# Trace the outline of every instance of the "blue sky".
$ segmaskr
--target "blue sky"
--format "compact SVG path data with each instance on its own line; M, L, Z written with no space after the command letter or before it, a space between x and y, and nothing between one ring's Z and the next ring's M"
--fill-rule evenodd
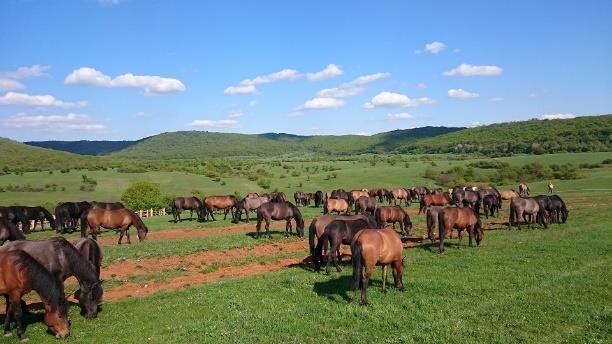
M30 1L0 1L0 136L21 140L136 139L166 131L197 130L249 133L280 132L299 134L342 134L371 133L430 125L465 126L563 115L567 117L612 112L612 1L464 1L460 2L358 1L218 1L140 1L136 0Z

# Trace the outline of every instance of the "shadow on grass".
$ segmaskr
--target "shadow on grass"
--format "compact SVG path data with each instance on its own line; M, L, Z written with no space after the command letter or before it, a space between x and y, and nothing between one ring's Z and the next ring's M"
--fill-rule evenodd
M281 236L283 237L285 236L285 232L283 229L282 231L276 230L270 230L269 232L272 237L273 238ZM254 239L257 239L257 233L258 232L254 231L253 232L249 232L244 235L246 235ZM263 239L267 239L266 231L262 230L260 233L260 238ZM297 236L295 232L295 231L288 236Z
M353 299L349 294L352 282L351 276L341 276L341 277L321 282L315 282L313 287L313 291L319 296L325 297L331 301L340 302L339 297L346 302L351 302Z

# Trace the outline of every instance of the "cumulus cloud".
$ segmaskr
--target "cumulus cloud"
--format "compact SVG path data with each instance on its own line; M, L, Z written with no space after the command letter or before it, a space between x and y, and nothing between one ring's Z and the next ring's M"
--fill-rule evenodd
M456 99L462 100L474 98L478 98L480 96L478 93L466 91L466 90L460 88L458 89L449 89L447 93L449 97Z
M17 80L6 78L0 78L0 91L5 91L16 90L25 88L25 87L22 83Z
M9 92L4 95L0 97L0 105L14 105L37 106L48 106L55 107L72 108L88 106L86 101L71 102L63 101L55 98L54 96L48 95L31 95L24 93L13 92Z
M29 67L20 67L16 70L11 72L0 73L0 76L5 77L11 79L22 79L47 75L47 72L51 67L37 64Z
M379 73L375 73L362 76L358 77L355 79L351 81L344 84L342 85L349 87L354 86L358 86L367 84L390 76L390 73L386 72L377 72Z
M425 45L425 51L426 51L432 54L437 54L442 51L446 48L446 45L444 43L436 41L432 42Z
M1 121L0 123L4 126L9 128L30 129L49 131L62 131L75 130L98 131L102 131L106 128L103 124L93 123L93 120L88 115L71 113L64 115L30 115L22 113L19 113Z
M391 113L387 115L387 120L390 121L396 121L412 119L414 118L414 116L408 113L404 112L400 113Z
M572 119L577 117L577 115L568 113L564 114L559 113L557 114L545 114L540 117L540 119L545 120L565 119Z
M206 119L201 119L197 120L193 120L190 124L189 122L188 126L201 127L225 128L232 128L237 126L239 122L237 120L231 119L212 120Z
M301 75L298 71L291 69L283 69L281 71L260 76L258 76L252 79L246 79L240 82L240 85L254 85L265 84L274 82L282 80L288 80L297 78Z
M339 99L334 98L318 97L314 98L306 101L300 108L300 110L311 110L332 109L339 108L344 106L344 101Z
M68 85L84 85L114 88L138 88L144 90L145 95L160 95L178 92L185 91L185 86L181 81L177 79L158 76L140 75L135 75L131 73L123 74L113 78L93 68L87 67L82 67L73 71L65 78L64 83Z
M398 93L383 91L373 97L370 101L363 104L363 108L388 107L415 107L420 105L433 104L434 102L433 100L427 97L416 98L414 99L410 98L406 95Z
M363 92L363 88L359 87L343 87L342 86L333 88L323 89L317 92L317 97L325 97L340 98L354 96L359 94Z
M230 95L245 94L253 94L257 92L256 86L252 85L239 85L237 86L231 86L227 87L224 91L224 94Z
M306 74L307 79L313 81L318 81L327 79L342 75L343 73L342 67L334 64L329 64L327 67L320 71L319 72L309 73Z
M479 65L462 64L457 67L443 73L444 76L497 76L503 74L503 69L497 66L491 65Z
M488 101L491 102L497 102L504 101L504 98L502 97L492 97L491 99L490 97Z

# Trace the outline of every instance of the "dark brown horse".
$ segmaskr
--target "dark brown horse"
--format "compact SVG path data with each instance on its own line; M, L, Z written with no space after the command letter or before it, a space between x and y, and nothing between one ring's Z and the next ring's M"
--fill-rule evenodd
M461 243L463 230L467 230L469 237L469 246L472 246L473 237L475 237L477 246L479 247L484 235L482 225L480 219L473 209L466 207L461 208L455 207L447 207L439 211L438 218L439 234L440 242L439 247L440 253L444 252L444 238L447 232L452 230L454 228L458 230L459 243Z
M21 241L12 242L0 247L0 252L17 251L24 251L41 264L61 281L65 281L69 277L73 276L77 279L80 289L76 295L82 310L82 314L88 318L93 318L97 316L98 310L98 305L102 298L103 290L94 266L89 261L85 260L75 247L62 237L55 237L47 240Z
M274 203L276 202L269 202L261 205L257 211L257 225L256 227L257 239L260 235L261 224L264 219L266 223L265 227L268 238L272 238L269 231L270 220L286 220L286 232L285 236L288 236L291 230L292 230L291 219L294 219L296 223L296 229L298 237L303 237L304 233L304 222L301 214L298 208L290 202Z
M327 199L324 205L324 214L327 214L333 212L337 212L338 214L342 213L346 215L350 213L350 209L348 201L344 199L332 198L328 198L330 199Z
M368 305L367 291L368 285L375 265L382 265L383 277L383 291L386 291L386 283L387 279L388 265L392 266L395 287L402 291L405 289L402 280L404 270L403 245L397 232L390 228L383 229L366 229L362 230L355 235L351 244L353 275L352 289L355 290L359 288L361 292L361 304Z
M137 230L138 237L141 242L147 237L148 229L140 217L131 210L123 208L125 209L112 210L98 209L91 209L82 215L81 220L81 237L86 237L90 234L95 241L97 239L97 235L101 233L100 228L112 229L121 233L117 244L121 245L123 236L126 235L127 237L128 244L131 244L129 229L130 226L134 226Z
M14 224L3 218L0 218L0 247L7 241L24 240L26 239L24 235Z
M434 229L438 228L438 216L440 211L446 207L438 206L432 206L427 209L426 214L426 222L428 235L428 239L433 242L435 238L434 239L433 233ZM447 237L452 238L452 228L446 232Z
M90 238L81 238L76 241L74 245L77 250L83 257L92 264L96 271L99 280L100 278L100 272L103 255L102 250L99 244L94 240Z
M324 199L324 195L322 191L317 191L314 193L314 197L315 207L317 208L323 204Z
M430 206L445 206L451 204L451 199L448 193L444 193L442 194L438 194L434 195L428 194L422 195L420 202L419 214L423 212Z
M287 198L284 192L274 192L272 193L271 202L278 203L286 202Z
M320 269L320 262L323 257L323 247L330 245L327 256L326 263L326 273L330 274L330 261L333 261L338 272L341 271L338 260L340 244L350 245L355 234L361 230L370 227L368 221L361 219L358 220L350 221L335 220L326 226L323 234L318 242L313 260L316 272Z
M172 211L175 224L176 223L181 221L180 214L183 210L190 210L190 222L193 216L193 211L195 210L199 220L204 221L206 213L206 209L203 204L201 200L197 197L176 197L172 203Z
M362 213L360 214L370 213L373 217L377 207L377 203L376 198L367 196L361 196L356 200L355 205L355 213Z
M246 214L246 222L249 223L249 211L257 210L262 204L270 202L270 198L267 196L260 196L256 197L246 197L238 203L235 213L234 218L234 223L238 223L241 219L243 210Z
M204 198L204 202L206 209L206 219L208 219L209 214L213 221L215 221L213 212L216 210L224 210L224 220L226 220L228 212L231 214L233 222L234 220L234 214L231 210L236 207L238 203L236 197L232 195L225 195L221 196L208 196Z
M404 209L398 206L386 206L377 208L375 212L375 217L378 224L379 228L383 228L387 223L399 223L401 231L408 235L409 235L412 229L412 223L409 216Z
M22 343L28 340L22 321L22 314L21 297L33 290L37 292L45 308L44 322L52 333L58 338L66 338L70 333L70 324L68 316L68 304L65 298L63 286L59 279L48 271L39 263L23 251L0 252L0 294L5 295L6 305L4 328L4 336L10 336L10 320L14 316L17 327L17 333Z
M91 204L91 208L98 209L114 210L121 209L125 208L124 204L120 202L102 202L92 201Z

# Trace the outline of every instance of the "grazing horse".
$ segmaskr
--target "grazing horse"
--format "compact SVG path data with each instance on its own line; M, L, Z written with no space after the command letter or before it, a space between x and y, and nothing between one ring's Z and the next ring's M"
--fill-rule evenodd
M266 223L265 227L268 238L272 238L269 231L270 220L286 220L286 231L285 236L289 236L290 231L292 230L291 219L294 219L296 223L296 229L298 237L303 237L304 233L304 222L301 213L297 207L290 202L274 203L276 202L269 202L261 205L257 210L257 223L256 227L257 239L260 235L261 224L264 219Z
M278 203L286 202L287 199L285 193L283 192L273 192L272 195L271 202Z
M102 250L99 244L94 240L90 238L80 238L75 242L74 246L81 255L84 258L92 264L95 269L99 280L100 278L100 274L101 266L103 255Z
M90 209L91 205L89 202L81 201L83 202L66 202L60 203L56 206L55 211L56 231L59 233L63 233L68 228L76 229L77 225L77 221L79 221L84 212Z
M323 192L319 190L315 192L314 197L315 207L317 208L321 206L323 204L324 198Z
M352 203L356 204L357 200L362 196L369 197L369 193L367 191L359 190L354 190L350 191L350 197L351 203Z
M416 198L420 200L424 197L422 196L429 194L429 189L426 187L412 187L411 190Z
M553 194L554 192L555 185L551 182L549 182L548 187L548 192L549 194Z
M182 221L180 217L180 213L184 210L190 210L190 222L192 219L194 209L198 217L199 221L204 221L206 213L206 209L202 201L197 197L176 197L171 205L173 217L175 223Z
M553 196L549 196L551 203L550 205L552 214L551 215L552 219L556 217L556 222L559 223L559 215L561 218L561 223L566 223L568 216L569 212L564 201L560 197L556 195L551 195Z
M33 226L32 230L35 230L37 222L40 222L41 230L44 230L44 221L46 220L51 226L52 230L56 230L55 220L49 211L43 207L38 206L34 207L22 206L14 206L13 208L18 210L23 216L23 220L28 221L28 225L23 228L29 233L29 221L33 221Z
M421 213L430 206L445 206L451 203L451 199L448 193L433 195L428 194L422 195L420 202L419 213Z
M485 215L488 220L489 216L494 216L498 217L499 215L499 210L501 207L501 205L499 201L499 198L493 195L490 194L485 196L482 203L483 203L483 207Z
M520 197L520 195L514 190L502 190L500 191L499 191L501 199L504 200L511 200L511 199ZM500 204L501 206L501 201Z
M236 208L236 212L234 218L234 223L238 223L241 219L242 215L242 211L245 211L246 215L246 222L249 223L249 211L257 210L262 204L270 202L270 198L267 196L262 196L258 197L245 198L241 200Z
M307 198L306 193L305 193L301 191L297 191L294 193L294 197L295 205L297 206L301 205L306 206L307 204Z
M428 234L428 238L432 243L434 239L433 233L434 229L438 227L438 216L440 211L446 207L438 206L432 206L427 209L426 214L426 222ZM446 233L447 237L452 238L452 228Z
M477 214L479 214L480 203L481 199L479 193L474 191L466 190L459 189L454 191L452 195L454 201L457 206L468 206L473 209L474 209Z
M353 281L352 286L352 290L360 289L361 293L361 305L368 305L367 292L368 285L375 265L382 265L382 269L383 291L386 292L386 283L387 279L388 265L391 265L393 269L394 284L401 292L405 289L402 281L404 266L403 249L403 245L399 236L393 229L389 228L383 229L366 229L362 230L355 235L351 244L352 260L353 271L352 276Z
M22 343L28 340L22 321L22 314L21 297L33 290L37 292L45 308L44 322L52 333L58 338L66 338L70 333L70 324L68 316L68 304L65 297L63 286L59 279L43 267L40 263L23 251L0 252L0 294L5 295L6 305L4 328L4 336L11 336L10 325L11 316L15 318L17 333Z
M412 229L412 223L409 216L404 209L398 206L386 206L377 208L375 212L375 218L378 224L378 228L382 228L388 223L399 223L400 230L409 236Z
M4 218L0 218L0 247L7 241L24 240L26 239L22 231L21 231L12 223Z
M438 217L439 237L440 238L439 249L440 253L444 252L444 239L447 229L449 232L453 228L458 230L459 243L461 243L463 229L467 230L469 237L469 247L473 246L471 244L474 236L478 247L483 239L484 234L481 221L477 214L473 209L466 207L462 208L452 207L447 207L439 211Z
M512 198L510 206L510 214L508 224L508 229L509 229L516 224L520 230L520 222L521 218L526 224L527 222L526 215L530 215L530 227L535 222L542 225L546 228L548 227L548 217L544 208L541 208L537 200L533 198L520 198Z
M81 220L81 237L86 237L90 234L95 241L97 239L97 235L100 234L100 227L108 229L112 229L121 233L117 244L121 245L123 236L126 235L127 237L128 244L131 244L129 229L130 226L134 226L137 230L139 241L142 242L146 238L148 231L147 227L139 216L129 209L124 209L117 210L91 209L82 215Z
M519 186L519 194L520 196L527 195L527 197L530 193L530 190L527 184L523 183L520 183Z
M16 226L20 224L22 229L24 233L30 233L30 221L26 217L24 213L20 207L12 206L7 207L0 207L0 218L3 218L10 222Z
M232 220L235 221L234 214L231 210L237 206L237 200L235 196L231 195L225 195L223 196L208 196L204 198L204 204L206 208L206 212L205 217L207 220L209 215L213 221L216 221L213 214L214 210L224 210L224 221L227 217L228 211L232 217Z
M324 214L327 214L335 211L339 214L342 213L346 215L350 214L350 207L348 201L344 199L332 198L328 198L324 205Z
M338 272L342 272L338 262L339 250L341 244L350 245L355 234L361 230L369 227L369 222L363 219L353 220L354 221L336 220L333 221L325 227L324 232L321 236L317 245L313 260L316 272L320 269L320 262L323 257L322 252L324 247L330 246L327 256L326 263L326 273L330 274L330 262L332 259Z
M343 189L338 189L333 191L332 191L328 199L333 198L346 200L344 201L348 202L346 203L350 205L352 201L351 200L350 194Z
M79 291L75 294L82 309L82 314L87 318L93 318L97 316L98 310L98 305L102 298L103 290L95 268L90 262L83 257L75 247L62 237L55 237L47 240L29 241L15 241L1 247L0 252L17 251L15 250L24 251L41 264L61 281L65 281L69 277L74 276L77 280L80 287Z
M397 205L397 200L401 201L400 202L400 206L402 200L404 201L406 206L409 206L410 198L410 194L403 188L396 188L389 191L391 192L391 196L395 205Z
M309 246L311 255L314 259L315 249L318 243L319 239L324 232L326 226L334 220L347 221L363 220L368 222L370 228L378 228L378 225L376 221L373 216L365 215L337 215L327 214L314 219L312 221L309 227Z
M92 201L91 204L91 208L98 209L114 210L121 209L125 208L124 204L120 202L102 202Z
M487 189L482 188L484 189L479 189L476 191L478 194L481 200L484 200L485 196L490 195L495 196L498 200L499 205L501 208L502 202L502 197L499 191L495 188L485 188Z
M359 213L364 214L368 212L373 216L377 207L377 203L376 198L367 196L361 196L356 200L355 205L355 214Z

